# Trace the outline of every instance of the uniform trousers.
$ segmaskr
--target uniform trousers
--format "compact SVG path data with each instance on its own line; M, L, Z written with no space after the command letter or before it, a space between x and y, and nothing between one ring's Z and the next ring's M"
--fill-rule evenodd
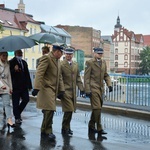
M90 120L88 126L93 129L96 129L98 131L102 130L101 119L101 109L93 109L92 111ZM96 128L95 126L96 124Z
M72 113L74 112L64 112L62 124L62 129L67 130L65 129L70 129L70 124L72 117Z
M41 127L41 133L49 134L53 133L53 129L52 128L53 121L54 111L50 110L42 110L43 115L43 119Z

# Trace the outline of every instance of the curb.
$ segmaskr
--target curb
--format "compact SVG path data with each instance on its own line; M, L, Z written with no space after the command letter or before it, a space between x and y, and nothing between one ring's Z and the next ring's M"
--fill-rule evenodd
M118 107L114 106L109 106L104 104L102 108L102 112L107 113L109 113L115 115L120 115L128 117L136 118L145 120L149 120L150 116L150 112L142 110L133 109L129 108ZM84 110L91 110L91 107L89 103L81 102L77 102L76 106L78 106L76 107ZM57 106L58 105L61 106L61 102L58 98L56 101ZM36 101L36 97L30 96L30 100Z

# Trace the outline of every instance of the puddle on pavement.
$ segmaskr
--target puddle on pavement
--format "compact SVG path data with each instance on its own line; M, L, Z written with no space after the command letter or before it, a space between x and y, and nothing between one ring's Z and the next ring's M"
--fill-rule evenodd
M107 131L107 141L112 142L118 142L129 143L127 142L134 143L150 143L150 122L144 120L126 117L117 115L113 115L105 113L102 113L102 124L105 131ZM87 130L88 122L90 118L91 113L92 112L88 111L77 110L76 113L73 114L72 123L71 123L74 128L79 125L83 132L82 131L82 135L80 135L80 131L77 136L81 136L83 138L87 138ZM58 107L55 116L61 116L61 119L63 114L60 107Z

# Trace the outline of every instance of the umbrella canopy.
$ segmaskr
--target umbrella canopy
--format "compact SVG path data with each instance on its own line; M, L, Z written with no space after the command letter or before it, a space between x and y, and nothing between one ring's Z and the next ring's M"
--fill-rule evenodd
M50 44L64 44L64 42L60 37L55 35L51 33L50 34L48 33L37 33L35 34L34 34L30 36L29 37L39 43Z
M34 46L35 45L37 45L36 42L28 37L23 36L19 35L10 35L12 36L5 37L1 39L0 40L0 52L11 51L13 51L26 48L30 48Z

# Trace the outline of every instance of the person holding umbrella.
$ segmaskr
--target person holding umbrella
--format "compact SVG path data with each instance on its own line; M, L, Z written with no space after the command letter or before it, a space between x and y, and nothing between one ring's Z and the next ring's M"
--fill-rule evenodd
M63 53L63 47L55 45L53 45L53 50L47 55L43 55L40 60L39 66L37 68L34 84L34 90L32 91L32 95L35 96L37 95L37 108L42 109L43 117L43 119L41 127L41 136L44 137L48 138L50 140L55 140L56 136L53 133L53 128L52 128L54 112L56 111L56 100L57 96L60 97L62 97L64 93L64 86L60 70L60 62L59 60Z
M13 91L12 96L13 107L13 111L15 118L15 123L17 124L21 124L22 122L21 114L24 109L29 101L29 91L27 91L32 89L32 85L27 62L22 59L23 53L21 50L17 50L13 53L15 53L15 57L9 61L10 65L11 76L12 80Z
M7 122L8 130L10 127L14 128L15 126L15 125L12 120L11 108L10 103L10 96L12 93L12 84L10 71L9 66L8 57L8 53L6 52L0 52L0 97L2 98L3 106L3 107L5 111Z
M28 68L26 68L27 65L25 61L22 62L24 63L21 63L21 67L19 63L23 61L21 60L23 59L18 59L22 57L22 54L17 54L17 52L16 53L16 57L14 57L14 59L10 61L11 65L11 74L13 75L12 80L13 78L13 87L15 87L15 89L13 93L17 93L15 92L18 88L18 90L23 87L21 82L25 82L23 81L26 80L27 86L29 86L29 88L31 88L30 84L29 73ZM30 48L38 44L35 41L28 37L20 35L9 35L11 36L7 36L0 39L0 52L3 52L16 51L19 49ZM15 115L16 121L16 123L21 123L20 115L19 115L24 108L28 100L28 96L22 100L26 102L21 103L20 107L19 104L14 105L13 104L14 108L13 110ZM25 75L27 75L26 79L21 79ZM24 73L22 69L21 68L22 65L24 68ZM17 100L13 103L19 103L17 98ZM5 116L5 108L4 110L4 118ZM13 98L15 96L16 94L13 94ZM18 51L21 53L23 53L20 50ZM28 93L27 91L26 93ZM16 58L17 57L19 58Z

